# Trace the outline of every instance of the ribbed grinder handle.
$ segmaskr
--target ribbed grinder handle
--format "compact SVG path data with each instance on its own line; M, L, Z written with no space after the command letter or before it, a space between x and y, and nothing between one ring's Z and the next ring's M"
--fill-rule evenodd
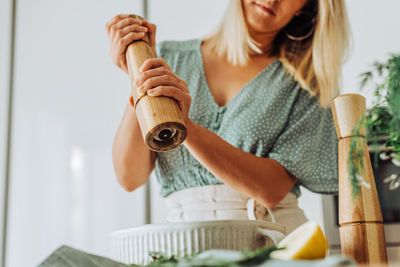
M352 136L352 129L360 120L366 110L365 97L355 94L348 94L346 95L341 95L332 100L332 111L339 141L338 145L339 173L339 213L340 235L342 254L352 257L359 263L366 264L383 264L387 263L387 255L382 216L373 173L366 140L365 135L365 129L361 129L361 135L356 136ZM363 158L364 166L361 171L361 175L366 182L370 184L370 188L362 186L356 199L353 199L351 184L349 180L348 163L351 139L355 138L359 145L364 151Z
M129 45L126 51L126 57L129 74L132 86L130 103L135 107L139 123L144 141L149 148L154 151L166 151L174 148L181 144L185 139L187 134L185 125L182 114L176 101L172 98L160 96L154 97L147 95L147 93L141 93L136 87L134 83L135 77L139 76L139 70L145 60L156 57L155 51L150 47L147 36L144 39L136 41ZM137 15L136 18L143 19Z

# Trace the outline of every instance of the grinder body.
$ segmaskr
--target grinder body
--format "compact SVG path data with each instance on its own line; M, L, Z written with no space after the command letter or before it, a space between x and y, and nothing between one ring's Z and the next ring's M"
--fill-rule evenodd
M141 93L136 87L134 83L135 77L139 76L139 69L145 60L156 57L155 51L150 47L147 36L144 39L135 41L129 45L126 51L126 58L132 89L130 102L135 108L144 141L148 148L154 151L166 151L174 148L182 143L186 137L186 128L182 114L176 101L169 97L160 96L154 97L147 95L147 93Z

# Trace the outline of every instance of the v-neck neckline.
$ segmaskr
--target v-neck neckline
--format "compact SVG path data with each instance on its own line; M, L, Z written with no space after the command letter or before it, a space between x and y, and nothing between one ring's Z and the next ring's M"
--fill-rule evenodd
M212 100L213 105L218 109L227 109L231 104L237 102L241 95L242 95L250 88L252 84L256 82L261 76L272 68L275 64L279 63L279 59L275 59L272 61L266 66L256 75L243 86L225 105L221 106L217 103L214 96L211 91L208 83L206 78L203 58L203 54L201 50L201 45L203 41L204 40L200 39L199 38L197 46L197 50L200 61L200 74L207 92L208 97Z

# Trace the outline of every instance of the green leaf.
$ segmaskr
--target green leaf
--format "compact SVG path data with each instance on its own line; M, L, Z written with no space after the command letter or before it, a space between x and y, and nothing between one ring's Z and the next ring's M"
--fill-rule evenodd
M372 70L360 74L360 88L364 89L369 85L373 83L374 91L373 107L364 114L360 121L353 130L353 136L360 136L360 131L361 127L365 127L367 131L367 139L376 145L377 139L383 137L388 137L384 145L387 148L400 155L400 54L389 54L389 58L384 62L374 62L372 65ZM355 198L359 192L361 183L359 177L364 166L363 159L363 149L364 145L359 144L358 138L351 138L350 148L347 165L348 169L349 177L352 187L353 198ZM375 150L374 161L374 165L377 166L379 151Z
M153 258L153 262L147 265L148 267L153 266L182 267L193 266L202 266L239 267L249 266L257 264L262 263L270 259L270 254L274 251L278 249L276 246L271 246L267 247L263 247L255 251L247 251L241 252L225 250L209 250L195 255L182 257L180 258L173 256L167 256L161 253L154 252L150 254Z

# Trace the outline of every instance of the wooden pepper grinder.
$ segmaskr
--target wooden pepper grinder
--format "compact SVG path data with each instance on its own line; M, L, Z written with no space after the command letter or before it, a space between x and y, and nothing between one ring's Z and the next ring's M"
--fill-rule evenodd
M186 137L186 127L181 112L177 103L173 98L161 96L153 97L139 91L134 84L134 80L139 74L139 69L145 60L156 57L156 52L150 47L148 36L144 38L136 41L129 45L126 51L126 59L132 87L130 102L135 108L144 141L149 148L154 151L166 151L174 148L182 143ZM132 17L143 19L139 16L133 15Z
M357 94L347 94L339 96L332 100L332 111L334 118L337 134L339 141L339 213L340 235L342 255L347 255L355 259L357 263L364 264L387 264L387 256L382 215L379 202L366 140L366 128L361 129L361 136L352 136L352 129L359 121L366 110L365 98ZM361 171L361 175L366 182L370 184L370 188L361 185L360 191L357 198L353 199L352 192L347 165L349 156L350 144L352 138L356 138L364 152L363 158L364 166Z

